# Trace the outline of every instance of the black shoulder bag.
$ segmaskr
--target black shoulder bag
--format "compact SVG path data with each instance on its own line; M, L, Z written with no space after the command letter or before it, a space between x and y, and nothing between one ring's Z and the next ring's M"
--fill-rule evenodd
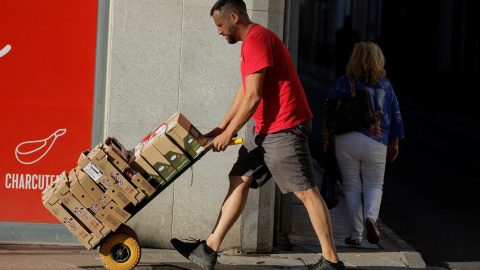
M335 135L339 135L354 131L365 129L368 129L375 124L375 119L369 94L368 89L355 89L354 81L349 78L351 89L351 94L341 98L335 99L327 99L325 104L326 106L326 125L330 134Z

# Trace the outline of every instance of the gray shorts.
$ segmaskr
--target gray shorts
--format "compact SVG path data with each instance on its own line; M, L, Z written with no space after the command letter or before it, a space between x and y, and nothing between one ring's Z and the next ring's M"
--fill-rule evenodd
M301 191L316 187L312 162L308 144L308 138L312 128L312 121L311 119L290 129L284 130L269 134L263 134L257 133L253 127L239 150L238 158L229 175L232 176L252 176L256 179L251 183L251 188L256 188L260 187L264 184L273 176L274 180L282 193Z

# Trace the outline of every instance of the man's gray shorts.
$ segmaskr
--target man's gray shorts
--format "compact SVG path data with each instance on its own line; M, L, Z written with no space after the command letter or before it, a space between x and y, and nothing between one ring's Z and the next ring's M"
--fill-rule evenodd
M257 133L253 127L239 150L238 158L229 175L232 176L252 176L256 179L251 183L251 188L256 188L260 187L264 184L273 176L274 179L282 193L301 191L316 187L312 162L308 144L308 138L312 129L312 121L311 119L290 129L284 130L269 134L263 134Z

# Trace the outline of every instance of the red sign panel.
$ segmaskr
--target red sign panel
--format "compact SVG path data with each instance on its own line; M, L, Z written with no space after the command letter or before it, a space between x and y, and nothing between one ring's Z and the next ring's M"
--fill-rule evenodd
M0 221L33 222L59 222L42 204L41 193L63 171L69 171L76 166L77 159L82 151L90 148L93 105L97 12L97 0L37 0L17 0L0 2L0 104L1 108L0 119L2 126L0 133Z

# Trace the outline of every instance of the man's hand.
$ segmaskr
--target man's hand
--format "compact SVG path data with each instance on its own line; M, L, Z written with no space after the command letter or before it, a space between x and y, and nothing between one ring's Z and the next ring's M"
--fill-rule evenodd
M213 148L211 149L215 152L225 151L226 149L229 145L233 137L225 133L221 133L220 135L216 136L213 140L208 143L203 147L203 152L211 147ZM210 134L209 132L207 135Z
M225 129L218 127L216 127L216 128L206 134L203 135L208 138L210 137L214 137L212 138L216 137L224 132Z

